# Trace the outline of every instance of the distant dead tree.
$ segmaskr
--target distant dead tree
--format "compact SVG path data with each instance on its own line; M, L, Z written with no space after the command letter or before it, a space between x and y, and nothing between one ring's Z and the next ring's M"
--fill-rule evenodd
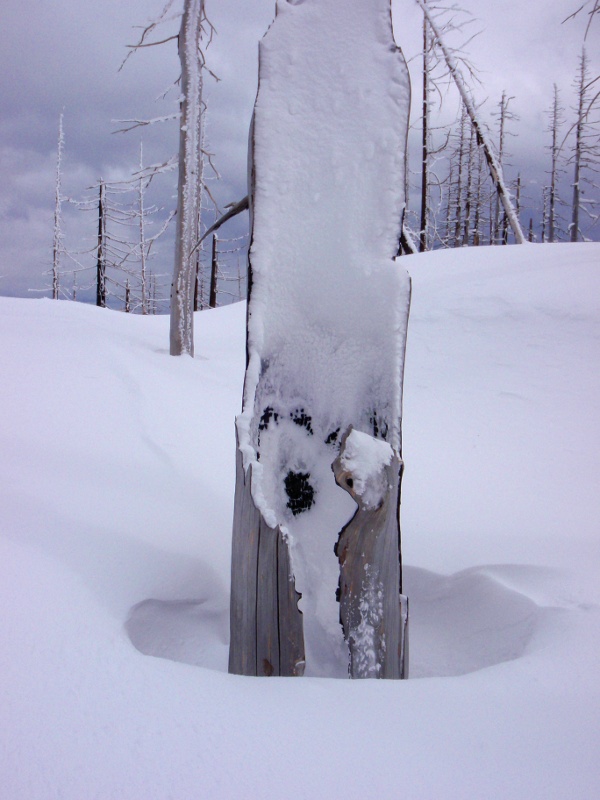
M595 176L598 172L600 163L600 120L594 117L599 108L600 90L592 95L594 84L600 80L600 76L589 78L589 60L584 46L581 53L575 85L577 102L575 128L575 141L570 162L573 167L573 192L570 231L570 241L575 242L582 238L580 219L582 213L586 214L592 225L597 223L599 216L597 212L598 199L584 198L585 188L598 190L600 186L595 182Z
M425 1L421 0L415 0L428 21L432 34L435 38L436 45L440 50L445 60L450 74L457 88L471 123L475 131L478 146L483 150L491 178L517 243L524 243L526 240L511 200L510 194L504 180L502 168L495 154L486 131L477 113L474 100L460 69L456 58L451 49L446 44L442 33Z
M553 86L553 101L548 113L549 119L548 131L551 136L551 143L547 147L550 153L550 182L548 188L548 214L547 221L548 239L550 243L554 242L556 237L557 205L560 200L558 193L558 183L561 171L562 149L560 139L560 132L564 124L564 109L560 103L559 91L556 82Z
M154 46L177 38L181 68L180 85L181 91L180 112L174 116L179 119L180 131L178 162L177 220L176 227L174 268L171 288L170 355L194 354L193 318L197 265L195 250L201 228L201 206L202 192L206 188L203 182L204 153L203 146L203 71L207 68L202 47L202 38L207 35L209 44L214 30L205 13L203 0L184 0L179 34L157 41L146 41L161 23L172 18L167 16L175 0L169 0L158 18L145 27L137 44L131 46L127 57L140 48ZM155 120L129 120L130 126L120 130L125 131L138 126L165 120L164 116Z
M55 187L55 197L54 222L52 277L52 299L59 299L59 281L61 256L64 249L64 236L62 228L62 198L61 191L62 169L62 162L64 147L63 113L61 113L59 119L59 129L57 149L57 157Z

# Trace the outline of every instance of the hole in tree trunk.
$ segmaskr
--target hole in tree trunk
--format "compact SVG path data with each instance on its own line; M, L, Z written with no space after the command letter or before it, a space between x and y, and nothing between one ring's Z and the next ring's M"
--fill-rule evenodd
M309 481L310 475L309 473L294 472L290 470L287 474L284 480L285 489L289 499L287 505L295 516L311 508L314 503L314 490Z

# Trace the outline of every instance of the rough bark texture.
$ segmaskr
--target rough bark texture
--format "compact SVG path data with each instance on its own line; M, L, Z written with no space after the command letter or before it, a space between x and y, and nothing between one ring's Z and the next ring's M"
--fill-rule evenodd
M409 276L395 262L405 202L406 150L410 88L405 60L393 44L389 1L307 0L303 3L279 3L277 17L260 49L258 94L250 137L249 203L252 235L249 264L249 299L247 325L247 366L242 413L237 420L237 456L232 558L230 672L245 675L285 675L332 674L356 677L403 677L405 615L400 596L400 551L398 515L400 469L402 369L410 293ZM346 525L354 506L336 485L331 466L340 448L338 435L350 426L365 434L370 444L375 436L392 459L384 499L377 511L364 508ZM343 527L346 536L364 542L374 568L368 580L342 604L348 630L346 649L336 596L340 568L333 548ZM370 634L377 640L375 665L359 665ZM383 628L371 632L381 601L369 601L382 580ZM348 556L342 584L358 566L359 554ZM364 626L356 615L366 603ZM364 54L356 46L366 42Z
M289 676L303 675L304 667L304 652L302 626L302 615L298 608L299 596L296 592L290 566L288 547L279 529L269 528L254 504L251 493L252 465L245 474L239 445L237 451L235 501L233 529L231 601L231 635L229 659L229 672L243 675L270 676L274 675Z
M408 677L407 644L408 600L401 594L402 582L399 511L402 464L395 455L390 465L383 467L380 479L387 489L376 508L370 508L357 489L358 482L352 471L344 468L343 462L346 434L338 458L332 463L336 482L351 495L358 505L357 512L341 532L337 547L337 553L340 563L340 618L350 653L349 673L352 678L389 678L396 679Z

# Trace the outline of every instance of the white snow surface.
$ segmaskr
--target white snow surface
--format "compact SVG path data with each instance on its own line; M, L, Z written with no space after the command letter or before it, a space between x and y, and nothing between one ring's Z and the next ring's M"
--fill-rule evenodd
M335 599L340 570L333 546L357 507L335 483L331 465L337 453L336 444L350 425L373 434L375 426L399 452L403 368L410 283L406 270L393 262L398 250L405 196L405 154L410 96L407 66L393 39L389 0L305 0L291 4L285 0L277 5L277 17L260 45L259 89L255 106L252 139L254 145L252 208L254 222L251 251L253 277L248 330L249 363L243 412L237 423L245 468L253 463L252 496L269 526L280 527L288 538L296 589L302 594L307 674L345 675L348 660ZM284 481L292 473L306 476L315 497L313 507L294 517Z
M600 587L599 463L600 245L568 244L465 249L407 257L414 289L405 379L403 513L404 590L410 599L410 679L402 682L313 678L245 678L226 674L231 526L235 463L234 417L239 408L244 370L244 306L238 305L196 315L196 358L168 357L168 318L132 316L67 302L0 298L1 385L0 676L0 797L4 800L173 800L282 797L411 800L558 800L600 797Z

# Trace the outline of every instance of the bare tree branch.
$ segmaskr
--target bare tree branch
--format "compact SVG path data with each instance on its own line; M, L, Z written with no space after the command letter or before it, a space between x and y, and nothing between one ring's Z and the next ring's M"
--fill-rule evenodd
M118 120L112 120L113 123L118 124L126 123L124 124L132 123L129 127L121 128L111 132L113 133L123 133L128 132L136 128L151 125L156 123L170 121L176 119L180 119L181 115L180 111L172 114L154 118L149 120L128 119Z
M226 222L240 213L249 208L249 197L247 194L243 199L233 204L229 210L218 219L216 221L212 226L208 228L192 249L191 253L194 253L206 238L211 234L216 231Z
M166 21L165 17L172 6L175 0L168 0L161 13L157 19L149 23L143 30L137 45L129 46L130 49L118 69L119 73L122 70L130 56L137 51L139 47L144 46L146 37L151 34L152 31L162 23ZM181 16L181 14L176 14L169 18L169 20Z
M166 43L170 41L178 39L178 33L162 40L145 43L142 44L140 43L133 45L126 45L126 47L134 50L140 48L152 47Z

